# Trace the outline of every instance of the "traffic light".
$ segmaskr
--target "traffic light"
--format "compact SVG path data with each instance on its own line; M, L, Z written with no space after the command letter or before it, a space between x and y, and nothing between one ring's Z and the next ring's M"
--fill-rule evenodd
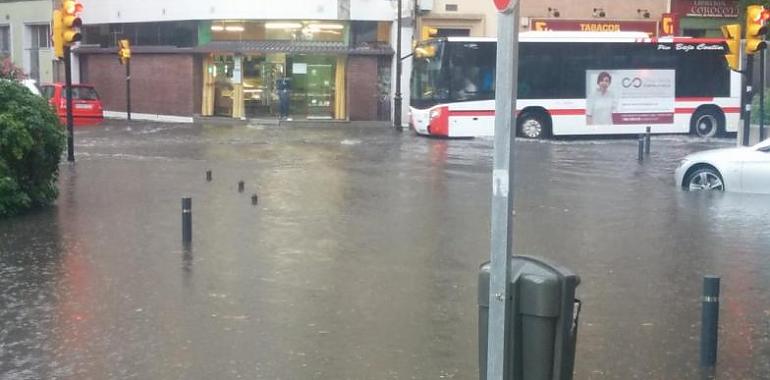
M65 46L70 46L82 39L82 36L79 29L82 25L82 21L79 15L82 12L83 8L82 4L74 0L62 0L61 11L61 18L63 27L62 32L62 38Z
M746 14L746 54L754 54L766 47L765 36L766 38L767 30L766 22L770 14L760 5L751 5L747 7Z
M727 46L728 52L725 56L726 61L731 69L736 71L740 71L741 67L740 42L741 44L741 28L740 24L730 24L728 25L723 25L721 28Z
M131 57L130 43L128 39L121 39L118 43L118 56L121 64L126 64Z
M425 40L436 37L438 34L438 29L436 28L431 27L427 26L423 26L421 30L421 40Z
M54 51L54 56L60 59L64 57L63 30L62 18L60 10L54 10L52 18L52 34L51 38Z

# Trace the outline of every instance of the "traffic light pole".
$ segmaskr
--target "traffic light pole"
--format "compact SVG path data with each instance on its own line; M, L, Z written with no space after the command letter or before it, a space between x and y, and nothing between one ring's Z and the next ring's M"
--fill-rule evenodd
M767 49L761 49L759 57L759 85L763 87L759 89L759 141L765 141L765 60L767 57L766 53Z
M394 128L399 131L403 130L402 121L402 103L401 84L402 68L401 55L402 33L401 29L402 27L402 0L397 0L397 26L396 49L396 66L394 104L394 111L393 116L394 120Z
M71 59L71 50L70 46L64 46L64 61L65 71L66 113L67 141L68 152L67 153L67 159L70 163L75 161L74 150L73 113L72 112L73 108L72 91Z
M744 95L744 120L743 133L742 146L748 146L749 142L751 111L752 95L753 91L752 87L753 81L753 55L749 54L746 58L746 64L745 71L746 83Z
M125 64L126 70L126 88L127 110L127 120L130 121L131 119L131 104L130 81L130 59L127 59Z

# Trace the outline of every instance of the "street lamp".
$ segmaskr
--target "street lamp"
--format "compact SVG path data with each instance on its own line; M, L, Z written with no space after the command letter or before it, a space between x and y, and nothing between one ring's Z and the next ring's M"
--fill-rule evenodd
M394 128L400 132L403 128L401 121L402 117L401 112L402 103L401 88L401 74L402 70L401 55L401 43L402 5L402 0L397 0L397 25L396 48L396 73L395 77L396 83L394 98Z

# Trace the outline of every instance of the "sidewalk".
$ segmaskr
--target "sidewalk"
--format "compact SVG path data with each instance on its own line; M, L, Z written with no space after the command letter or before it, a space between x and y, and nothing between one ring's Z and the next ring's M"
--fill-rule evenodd
M760 133L758 124L753 124L750 126L749 141L749 145L753 145L758 143L760 141L759 137ZM740 147L743 141L743 126L741 125L738 130L737 137L737 143ZM770 125L764 125L764 135L765 139L770 138Z
M257 118L237 119L226 117L205 117L195 116L193 122L196 124L221 125L265 125L295 127L332 127L336 126L357 127L374 127L385 128L392 127L391 121L355 121L326 119L318 120L299 119L287 120L279 120L276 118Z

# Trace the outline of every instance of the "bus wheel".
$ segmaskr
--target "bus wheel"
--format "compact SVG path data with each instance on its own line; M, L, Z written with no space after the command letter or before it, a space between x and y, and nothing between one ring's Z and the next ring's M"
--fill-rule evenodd
M717 136L723 130L724 122L724 117L718 110L710 108L704 108L697 111L693 116L691 120L691 131L699 137L708 138Z
M545 137L546 129L546 123L543 116L536 113L527 113L518 118L517 129L519 136L531 139L540 139Z

